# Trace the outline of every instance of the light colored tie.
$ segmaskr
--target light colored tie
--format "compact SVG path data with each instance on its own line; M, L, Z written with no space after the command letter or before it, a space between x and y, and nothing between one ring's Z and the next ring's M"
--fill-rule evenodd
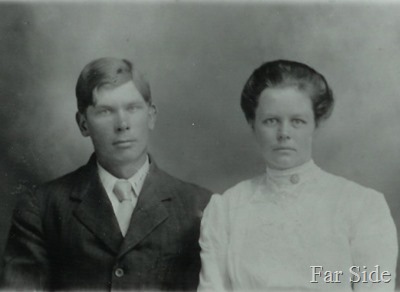
M121 231L122 235L125 236L127 232L129 226L132 213L134 209L135 202L132 201L136 195L134 191L130 182L126 180L119 180L115 183L113 191L118 199L119 201L119 205L117 209L116 215Z

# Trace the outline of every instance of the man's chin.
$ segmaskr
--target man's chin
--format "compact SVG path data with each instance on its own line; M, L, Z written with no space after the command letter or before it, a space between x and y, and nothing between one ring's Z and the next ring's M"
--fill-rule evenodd
M131 151L123 151L119 153L113 159L115 164L120 165L127 165L140 163L144 163L147 153L146 151L141 152L140 154L136 151L132 151L132 149L129 150Z

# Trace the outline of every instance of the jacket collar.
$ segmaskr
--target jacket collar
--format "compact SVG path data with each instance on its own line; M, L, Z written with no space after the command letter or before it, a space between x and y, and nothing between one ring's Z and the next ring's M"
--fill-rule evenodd
M116 218L110 202L98 176L95 153L93 154L86 165L81 169L79 182L71 194L71 199L80 201L79 205L74 213L78 220L90 230L96 237L107 245L111 251L121 256L134 247L147 236L159 225L163 223L169 216L167 209L165 205L172 201L174 190L169 182L168 175L158 168L153 159L149 156L151 162L149 172L146 178L136 206L131 219L131 223L125 238L123 238Z
M174 191L169 182L165 173L159 169L153 159L149 156L151 162L149 172L146 178L136 206L131 218L131 223L121 247L119 254L121 256L133 248L152 232L155 228L164 222L169 216L166 205L172 202Z

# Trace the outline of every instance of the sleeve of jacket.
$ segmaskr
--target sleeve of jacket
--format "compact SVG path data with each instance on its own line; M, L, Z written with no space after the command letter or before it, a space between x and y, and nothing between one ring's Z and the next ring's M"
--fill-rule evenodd
M230 290L230 283L228 274L227 259L228 233L229 232L228 225L229 224L227 207L221 195L215 194L206 208L204 214L201 224L200 242L201 250L201 260L202 266L200 276L200 283L197 291L223 291Z
M11 227L3 261L2 287L8 289L46 290L50 271L46 246L46 239L43 231L42 216L42 211L41 192L37 191L25 195L17 205L14 211Z

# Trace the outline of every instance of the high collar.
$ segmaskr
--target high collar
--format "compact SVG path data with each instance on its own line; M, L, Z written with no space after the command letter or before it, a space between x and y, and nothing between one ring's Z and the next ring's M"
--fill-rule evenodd
M127 179L131 184L136 196L139 196L145 179L149 171L150 165L148 155L145 162L137 171L134 175ZM115 184L119 179L106 170L97 160L98 173L101 181L106 191L109 196L111 201L114 202L113 197L115 200L115 196L113 191ZM116 200L115 203L119 203Z
M272 169L267 166L266 173L267 184L269 184L275 188L281 189L290 188L288 189L294 188L315 177L315 174L318 172L319 168L312 159L311 160L299 166L293 168L282 170Z

